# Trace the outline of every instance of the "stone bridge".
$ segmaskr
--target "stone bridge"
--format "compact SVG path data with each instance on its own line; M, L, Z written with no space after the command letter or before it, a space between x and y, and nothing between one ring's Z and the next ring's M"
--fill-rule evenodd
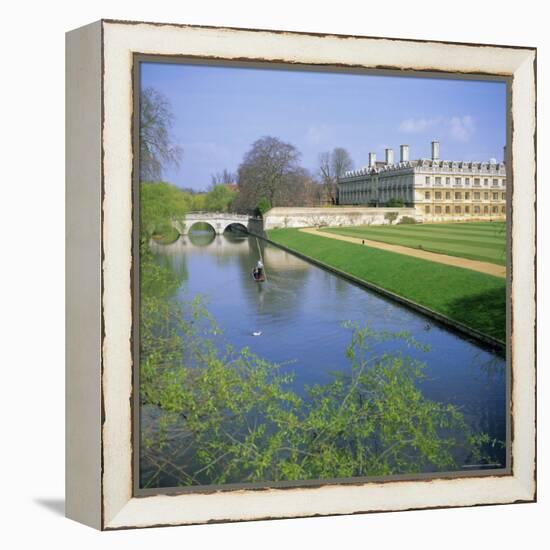
M201 222L207 224L212 227L216 234L223 234L225 230L231 226L235 226L243 230L248 230L249 224L249 216L231 213L209 212L188 212L183 220L178 220L173 222L174 226L181 235L186 235L194 224Z

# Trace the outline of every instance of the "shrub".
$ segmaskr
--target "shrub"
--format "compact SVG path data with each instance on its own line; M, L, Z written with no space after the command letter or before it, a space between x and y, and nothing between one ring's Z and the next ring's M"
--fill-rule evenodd
M392 198L387 202L387 206L390 207L404 207L404 202L402 199Z
M418 223L415 218L408 216L403 216L398 223L399 224L414 224Z
M258 202L256 208L256 214L263 217L263 216L267 211L271 209L271 203L268 198L262 197Z
M384 219L388 221L390 225L396 220L398 216L398 212L388 212L384 215Z

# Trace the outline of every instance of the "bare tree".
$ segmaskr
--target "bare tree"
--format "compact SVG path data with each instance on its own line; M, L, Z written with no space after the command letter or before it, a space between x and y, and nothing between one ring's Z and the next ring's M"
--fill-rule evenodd
M284 206L318 206L321 204L322 192L322 186L314 180L307 170L303 169L296 172L293 183L292 192L288 193L283 198L283 202L279 205Z
M334 184L335 178L332 168L331 157L331 152L321 152L318 157L319 167L319 173L322 185L324 185L327 190L330 190L330 187Z
M343 148L338 147L333 150L332 155L333 171L337 180L343 177L345 173L353 168L353 162L347 150Z
M179 166L183 150L173 142L170 132L174 117L169 100L164 95L153 88L149 87L142 90L140 98L140 175L141 181L156 181L161 178L163 169L168 164Z
M225 168L222 172L218 172L211 175L211 186L214 187L218 185L222 185L235 184L237 181L237 176L235 173L231 172L226 169Z
M331 152L324 152L319 155L319 172L322 184L324 185L327 197L331 204L336 204L337 200L337 185L338 181L345 173L353 168L353 162L347 150L338 146Z
M304 177L304 170L299 166L300 153L292 144L286 143L274 137L266 136L254 142L251 148L245 155L238 171L238 185L239 193L234 204L234 208L243 211L251 211L255 209L260 199L266 199L271 206L288 205L295 202L293 195Z

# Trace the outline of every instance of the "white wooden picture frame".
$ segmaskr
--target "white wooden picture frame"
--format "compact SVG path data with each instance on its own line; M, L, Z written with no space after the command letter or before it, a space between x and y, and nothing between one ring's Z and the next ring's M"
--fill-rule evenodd
M66 516L101 530L231 521L525 502L536 500L535 258L536 254L536 50L532 48L220 28L103 20L67 33L67 218ZM132 287L132 191L133 155L132 149L133 63L135 54L176 56L225 60L282 63L369 70L426 71L444 74L501 76L511 78L511 125L509 134L511 238L509 351L511 359L512 471L505 475L446 478L435 476L424 480L335 484L307 487L133 496L133 442Z

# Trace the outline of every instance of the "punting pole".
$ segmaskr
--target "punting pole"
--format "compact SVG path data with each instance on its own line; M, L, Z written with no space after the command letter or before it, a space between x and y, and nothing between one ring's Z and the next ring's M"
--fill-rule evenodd
M263 260L258 238L256 236L256 240L258 249L259 257L264 267L263 268L264 273L265 281L267 281L267 275L264 261Z

